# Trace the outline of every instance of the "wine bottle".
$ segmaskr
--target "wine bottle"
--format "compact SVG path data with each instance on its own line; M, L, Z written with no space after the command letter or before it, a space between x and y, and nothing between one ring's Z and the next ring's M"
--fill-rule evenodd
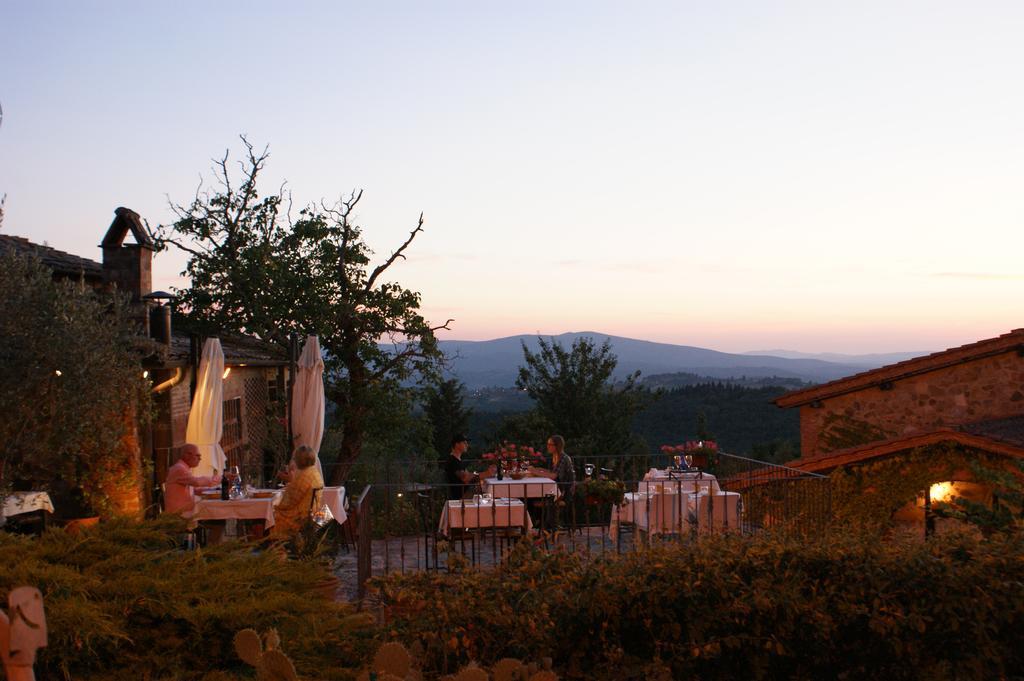
M222 474L220 486L220 496L221 500L229 500L230 496L230 482L227 477L226 472Z
M496 476L499 481L503 480L503 462L499 459L497 461L497 469Z

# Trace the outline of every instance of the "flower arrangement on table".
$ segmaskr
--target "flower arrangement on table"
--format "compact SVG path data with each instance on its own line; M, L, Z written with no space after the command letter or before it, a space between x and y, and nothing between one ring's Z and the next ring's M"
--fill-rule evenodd
M532 447L507 442L503 442L493 452L489 452L482 455L482 459L495 462L504 471L514 478L524 478L530 466L544 461L544 456Z
M708 470L712 469L717 465L718 457L718 445L713 441L707 440L690 441L677 445L662 445L659 449L666 455L673 456L677 467L681 466L682 461L686 460L686 467L696 466Z

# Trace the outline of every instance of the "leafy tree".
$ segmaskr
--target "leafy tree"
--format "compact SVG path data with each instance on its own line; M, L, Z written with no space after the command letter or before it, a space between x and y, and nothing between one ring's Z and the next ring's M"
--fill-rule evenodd
M363 441L379 394L397 389L414 376L433 373L442 358L433 333L451 322L434 327L419 313L420 294L382 278L423 230L423 215L405 241L385 259L372 267L372 252L364 241L362 228L354 222L354 211L363 194L355 193L332 204L309 205L292 219L284 191L261 197L256 182L268 159L268 151L259 152L243 137L246 155L240 164L241 178L236 181L229 169L227 152L214 166L216 190L199 189L189 205L171 205L178 220L156 232L158 246L173 244L191 255L183 275L190 277L190 287L179 293L190 320L209 332L238 331L286 345L289 332L317 334L326 355L326 397L337 405L342 436L337 450L337 463L330 475L330 484L340 484L362 451Z
M1024 460L987 461L973 457L968 463L974 481L990 487L993 493L991 503L985 503L955 495L948 500L933 504L932 509L937 516L956 519L973 525L986 535L1016 531L1024 528Z
M539 351L534 353L523 343L525 365L520 367L516 385L536 401L538 415L551 424L552 429L565 437L573 453L585 455L616 455L632 449L637 440L631 431L632 418L650 401L650 395L637 384L640 372L632 373L621 384L613 385L612 376L618 361L607 340L599 347L589 338L578 338L568 350L558 343L541 338Z
M79 283L54 281L51 272L35 258L0 252L0 300L4 301L4 313L0 315L0 376L4 377L0 394L0 486L50 490L58 496L65 512L73 498L87 507L79 510L107 515L115 511L110 494L125 483L138 486L141 462L129 436L135 427L134 416L149 416L149 390L142 376L139 348L136 327L130 322L128 305L121 299L99 294Z
M633 428L655 447L662 444L677 444L688 440L713 439L723 452L748 456L762 460L783 463L799 457L799 415L793 410L778 409L771 400L787 391L785 387L752 387L720 382L706 382L701 384L665 390L658 399L634 419ZM705 414L709 426L706 432L713 437L700 437L700 413ZM691 424L696 424L696 432Z
M455 434L467 432L472 411L465 407L464 401L465 385L456 378L436 381L425 390L424 408L432 429L432 442L435 453L440 456L449 453L451 441Z
M698 411L696 429L696 434L699 441L708 440L712 439L708 426L708 420L704 411Z

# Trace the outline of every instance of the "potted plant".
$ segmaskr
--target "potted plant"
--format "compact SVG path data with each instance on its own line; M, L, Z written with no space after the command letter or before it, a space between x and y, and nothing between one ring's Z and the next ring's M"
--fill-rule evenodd
M621 481L604 479L591 478L584 481L580 487L586 503L592 505L601 505L605 504L620 505L624 499L625 487Z

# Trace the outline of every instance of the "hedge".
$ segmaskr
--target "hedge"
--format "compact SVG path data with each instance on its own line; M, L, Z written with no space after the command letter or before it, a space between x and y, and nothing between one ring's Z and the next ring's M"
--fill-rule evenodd
M352 606L326 599L321 587L330 573L321 561L288 559L281 550L255 551L250 543L231 542L207 549L182 552L176 542L183 528L179 519L140 523L113 521L75 536L56 529L36 539L0 533L0 596L14 586L31 585L42 590L49 629L49 646L38 651L37 678L88 681L94 679L171 680L251 678L251 670L235 655L232 639L238 629L277 627L286 650L304 679L350 679L377 647L364 615L355 614Z
M454 670L472 658L487 664L506 656L528 659L551 655L564 675L573 678L643 678L667 667L673 678L725 679L746 678L843 678L932 679L1012 677L1024 671L1024 540L1019 536L981 541L965 536L947 537L928 543L837 535L815 541L777 537L710 537L694 543L674 544L609 559L589 560L565 553L546 554L523 544L514 551L507 564L492 571L391 575L372 582L392 637L423 648L425 670L439 672Z

